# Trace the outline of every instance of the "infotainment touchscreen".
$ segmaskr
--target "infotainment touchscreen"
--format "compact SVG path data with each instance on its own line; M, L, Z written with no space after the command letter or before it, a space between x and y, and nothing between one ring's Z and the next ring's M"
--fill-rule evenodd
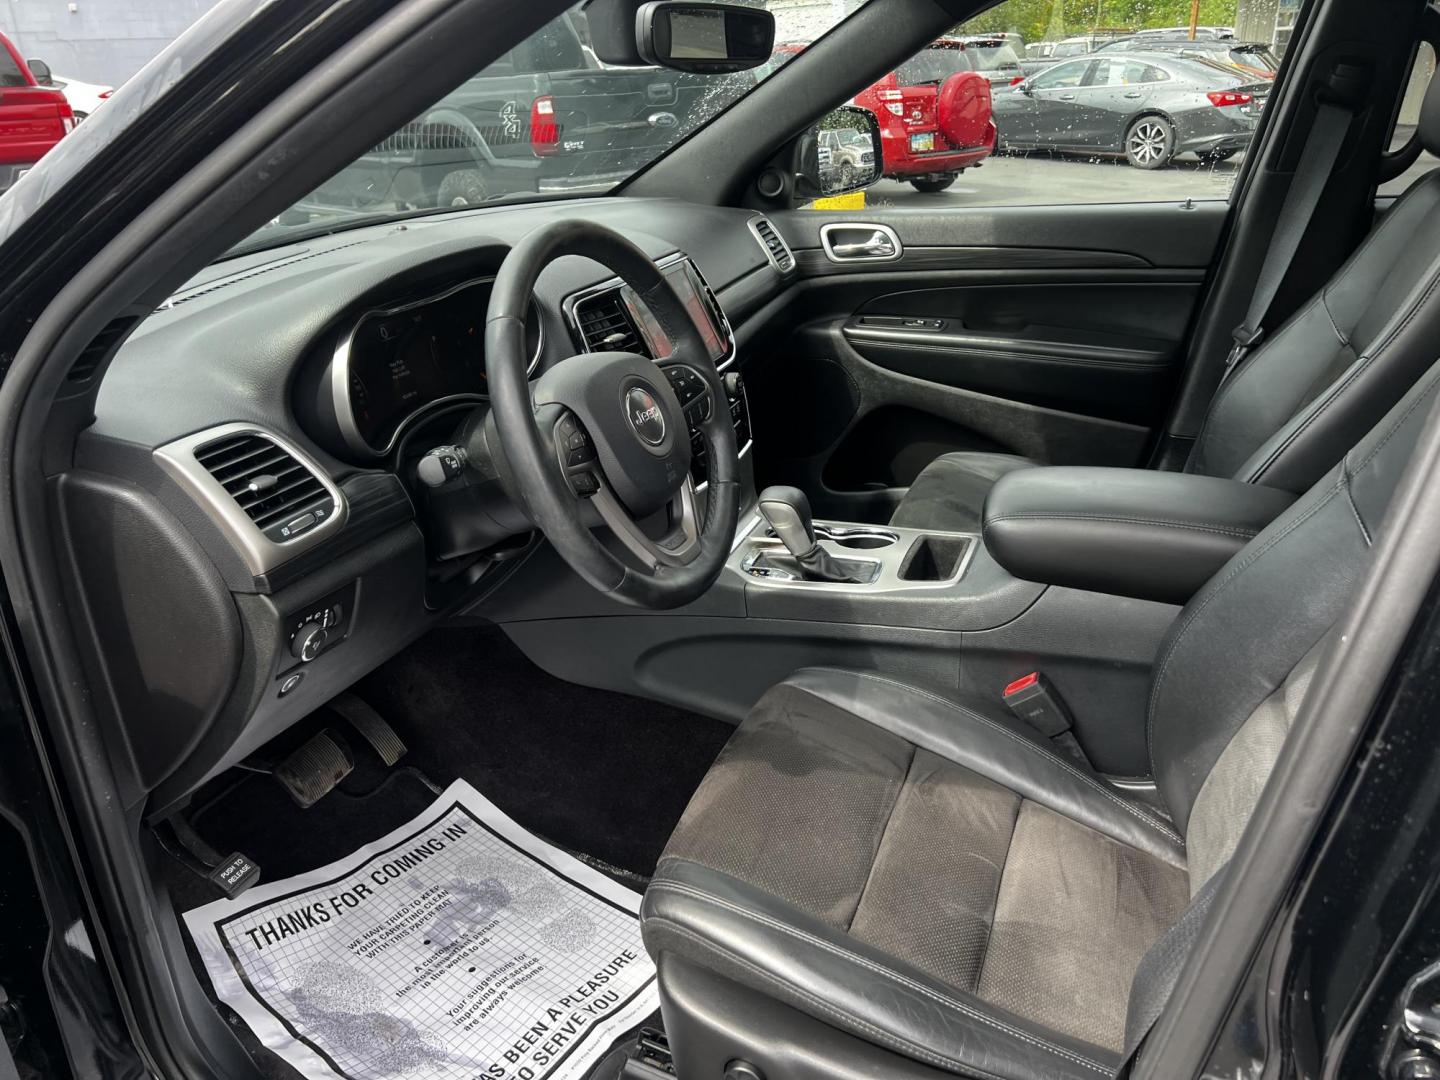
M702 286L692 266L683 260L667 268L664 273L689 313L713 362L718 363L727 357L729 342L722 328L718 326L703 296ZM653 316L630 287L625 285L622 289L622 297L627 309L656 360L669 358L674 347Z

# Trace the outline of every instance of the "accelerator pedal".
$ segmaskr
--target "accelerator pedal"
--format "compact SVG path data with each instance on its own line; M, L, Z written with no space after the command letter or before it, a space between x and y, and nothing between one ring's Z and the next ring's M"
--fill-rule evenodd
M325 730L315 735L293 752L277 766L273 774L295 803L303 809L308 809L336 787L354 769L354 761L349 750Z
M331 700L327 707L348 721L351 725L372 747L387 767L394 766L408 751L406 745L396 732L380 714L361 698L348 691Z

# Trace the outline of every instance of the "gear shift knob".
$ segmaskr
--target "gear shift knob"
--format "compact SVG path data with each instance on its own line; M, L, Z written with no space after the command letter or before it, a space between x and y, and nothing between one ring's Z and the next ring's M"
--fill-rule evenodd
M758 508L776 535L780 539L792 556L802 560L816 549L817 543L809 501L805 494L797 488L786 486L769 486L761 492L758 499Z
M785 486L770 486L760 493L758 501L759 510L796 562L806 580L858 584L861 580L853 576L817 543L808 497L797 488Z

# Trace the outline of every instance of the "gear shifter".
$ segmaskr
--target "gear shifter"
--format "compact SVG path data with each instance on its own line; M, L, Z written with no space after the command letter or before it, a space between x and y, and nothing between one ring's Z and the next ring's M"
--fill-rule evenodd
M760 493L758 502L759 510L796 562L806 580L838 583L861 584L861 580L851 575L819 545L814 529L811 509L807 497L797 488L786 486L770 486Z

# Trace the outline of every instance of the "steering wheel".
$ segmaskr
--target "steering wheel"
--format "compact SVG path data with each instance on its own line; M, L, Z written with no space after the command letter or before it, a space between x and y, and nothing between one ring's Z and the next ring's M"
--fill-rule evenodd
M695 600L715 582L731 549L738 515L739 461L730 412L717 370L691 317L660 269L642 250L621 235L595 223L566 220L535 229L508 253L493 284L485 331L486 365L493 419L513 496L570 566L596 589L634 606L669 609ZM536 281L551 261L569 255L585 257L604 265L635 291L672 345L670 356L658 361L630 352L605 352L578 354L550 368L532 385L527 380L526 318ZM709 477L702 520L690 475L692 422L706 443ZM635 560L622 560L592 532L595 514Z

